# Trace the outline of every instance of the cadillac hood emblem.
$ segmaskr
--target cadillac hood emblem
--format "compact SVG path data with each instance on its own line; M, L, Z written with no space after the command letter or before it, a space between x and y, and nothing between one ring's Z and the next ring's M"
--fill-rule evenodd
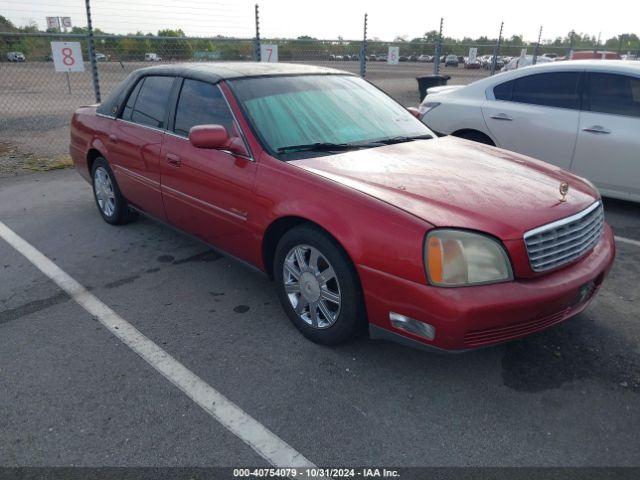
M569 190L569 184L566 182L562 182L560 185L559 190L561 197L560 201L562 202L566 201L566 196Z

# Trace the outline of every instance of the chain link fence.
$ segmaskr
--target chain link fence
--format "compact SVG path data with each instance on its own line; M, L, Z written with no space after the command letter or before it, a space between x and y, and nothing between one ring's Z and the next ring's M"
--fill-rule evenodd
M530 55L536 53L536 44L512 45L422 42L387 42L368 40L318 40L314 39L248 38L204 37L133 35L125 36L94 34L95 58L100 91L103 99L133 70L158 63L241 61L255 61L259 54L259 44L278 45L278 62L298 62L335 68L361 75L406 106L416 106L419 102L416 77L433 74L439 67L440 74L451 76L449 84L467 84L491 74L489 57L495 53L505 60L520 56L523 48ZM88 53L88 34L36 33L0 33L0 117L0 155L3 144L10 144L23 151L40 155L61 155L67 153L70 117L78 106L96 103L96 95ZM85 62L84 71L67 73L55 72L50 43L55 41L80 42ZM539 46L537 55L564 56L568 51L567 47ZM386 62L390 47L398 47L399 55L397 66ZM25 62L8 62L9 52L23 52L26 58ZM466 62L471 47L476 49L479 64L469 66Z

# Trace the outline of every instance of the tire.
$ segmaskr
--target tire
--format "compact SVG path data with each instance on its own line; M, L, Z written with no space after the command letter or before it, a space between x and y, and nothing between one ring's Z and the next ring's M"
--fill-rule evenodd
M130 210L127 202L120 190L114 175L107 161L104 157L97 157L94 161L92 168L92 184L95 202L99 212L104 221L112 225L120 225L125 224L135 219L136 215Z
M302 334L313 342L325 345L336 345L344 342L362 331L366 325L366 318L363 298L358 277L354 267L348 256L335 240L319 228L311 225L301 225L285 233L278 244L274 258L274 275L281 303L290 320Z
M486 135L478 131L468 130L465 131L453 133L453 137L454 136L472 141L479 143L488 145L495 146L494 142Z

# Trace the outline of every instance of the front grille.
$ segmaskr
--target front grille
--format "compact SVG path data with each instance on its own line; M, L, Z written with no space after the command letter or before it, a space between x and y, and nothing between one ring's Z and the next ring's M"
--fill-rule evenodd
M542 226L525 233L524 238L531 267L536 272L546 271L566 264L580 257L594 247L603 232L604 222L604 216L602 204L598 201L586 209L573 216Z

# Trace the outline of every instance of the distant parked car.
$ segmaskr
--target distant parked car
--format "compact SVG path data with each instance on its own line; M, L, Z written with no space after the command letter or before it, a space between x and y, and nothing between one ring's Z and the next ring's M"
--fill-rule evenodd
M590 179L606 196L640 202L640 163L637 156L640 148L640 63L611 60L606 62L595 60L563 62L550 62L499 74L462 87L438 87L430 89L420 107L423 122L440 134L449 134L496 146L545 161Z
M505 72L533 65L533 55L527 55L524 57L514 57L507 63L502 67L501 71ZM547 57L543 56L539 56L536 60L536 64L548 63L554 61L554 59Z
M493 59L493 55L489 55L484 57L485 58L482 63L482 68L488 70L490 70L492 66ZM496 67L495 65L496 70L499 70L503 68L505 64L503 59L499 56L497 56L496 59Z
M419 56L418 55L417 61L420 62L428 63L429 62L433 62L433 56L429 55L423 54Z
M556 53L544 53L543 55L542 53L542 57L553 59L556 59L559 55Z
M95 56L96 61L100 62L105 61L109 61L110 57L109 55L106 55L102 53L97 52L96 51Z
M464 68L467 69L479 69L481 68L481 64L480 60L476 58L477 59L471 60L471 62L468 58L464 63Z
M572 52L569 58L564 57L558 60L587 60L591 59L598 60L620 60L621 56L617 52L605 51L594 51L591 50L587 51L582 51Z
M155 53L145 53L145 59L143 59L147 62L161 62L162 60L162 58Z
M459 58L455 55L447 55L444 62L445 66L445 67L452 66L457 67L459 63Z
M387 60L387 54L380 54L378 55L377 56L377 61L381 61L386 62Z
M22 52L10 52L8 53L7 54L7 60L10 62L25 62L26 58Z

